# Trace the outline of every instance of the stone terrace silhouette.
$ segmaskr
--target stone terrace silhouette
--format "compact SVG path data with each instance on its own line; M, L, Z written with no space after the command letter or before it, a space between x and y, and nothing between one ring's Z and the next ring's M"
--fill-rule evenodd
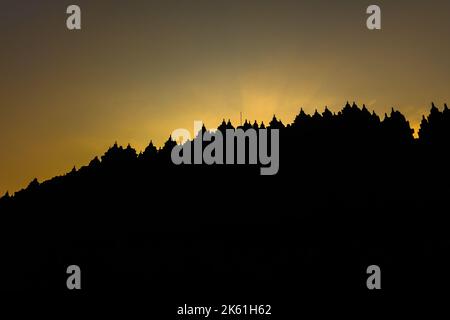
M2 197L0 201L1 224L2 274L6 276L4 287L65 290L65 266L78 263L89 274L83 289L92 292L112 290L134 292L150 287L160 290L162 296L171 295L203 297L202 293L193 289L201 287L210 294L249 293L273 296L282 294L287 283L310 295L328 290L365 292L365 267L377 263L389 274L385 292L394 295L412 288L433 289L448 269L447 255L449 251L448 220L450 122L450 112L446 104L441 112L433 103L429 116L423 118L416 140L408 122L400 112L393 110L382 119L373 112L348 103L335 115L327 109L309 116L302 109L292 123L285 125L274 116L267 127L280 129L280 169L276 176L260 176L258 165L173 165L169 156L174 143L170 138L159 150L152 143L139 155L129 144L126 148L114 144L100 159L96 157L88 165L41 183L34 179L26 189ZM263 123L245 121L243 129L265 127ZM225 119L217 129L223 131L234 126ZM209 280L221 278L221 290Z

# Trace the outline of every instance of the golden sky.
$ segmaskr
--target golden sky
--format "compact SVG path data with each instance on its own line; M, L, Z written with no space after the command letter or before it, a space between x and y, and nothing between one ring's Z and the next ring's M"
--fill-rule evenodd
M1 49L0 54L0 193L17 191L36 177L41 181L87 163L96 155L101 155L116 141L120 144L130 144L141 151L151 139L160 146L173 130L182 127L193 131L193 120L203 120L209 128L218 125L224 117L237 123L241 111L244 118L268 121L274 113L285 122L291 122L301 107L310 112L328 106L333 111L338 111L346 101L364 103L381 116L393 106L405 114L415 128L433 100L439 107L450 98L450 0L347 1L222 0L130 0L52 1L2 0L0 14ZM82 31L69 31L66 27L66 6L77 3L82 9ZM366 27L366 8L371 4L378 4L382 11L382 31L369 31Z

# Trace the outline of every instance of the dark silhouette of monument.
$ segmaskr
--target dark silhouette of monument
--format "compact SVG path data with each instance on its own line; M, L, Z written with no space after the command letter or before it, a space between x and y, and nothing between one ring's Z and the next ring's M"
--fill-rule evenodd
M244 296L293 298L286 288L295 289L297 293L313 297L326 292L358 293L359 298L374 295L365 286L367 265L378 264L383 272L383 295L392 296L445 286L450 241L448 224L450 185L449 181L450 112L446 105L442 112L433 105L429 115L423 118L416 140L408 122L400 112L393 110L382 118L366 108L348 104L335 115L327 109L310 115L301 110L292 123L285 125L274 116L267 128L280 130L280 167L277 176L260 176L258 165L173 165L170 156L174 142L169 139L159 150L152 143L139 155L129 144L126 148L115 144L100 158L94 158L88 165L41 183L34 179L27 188L0 198L3 288L51 290L65 291L66 266L77 263L83 271L83 292L157 292L161 298L178 297ZM265 128L264 124L246 121L241 128ZM222 132L234 127L228 119L217 128Z

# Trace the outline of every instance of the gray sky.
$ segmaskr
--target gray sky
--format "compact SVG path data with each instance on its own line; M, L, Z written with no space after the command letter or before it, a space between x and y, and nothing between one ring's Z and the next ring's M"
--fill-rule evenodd
M247 119L268 121L275 112L284 122L291 122L301 106L309 112L329 106L331 110L338 111L347 100L365 104L382 116L393 107L404 113L416 129L422 114L427 113L432 100L440 106L448 100L450 92L450 18L450 1L327 1L241 0L117 1L45 1L1 0L0 31L2 46L0 53L0 193L15 191L25 186L35 177L42 180L88 163L95 155L100 155L117 140L121 144L130 143L139 150L144 148L152 138L160 146L173 130L181 127L193 130L193 120L203 120L209 128L215 126L225 117L237 122L241 111ZM77 3L82 9L82 31L66 30L66 6ZM382 31L369 31L366 27L366 7L377 3L382 9Z

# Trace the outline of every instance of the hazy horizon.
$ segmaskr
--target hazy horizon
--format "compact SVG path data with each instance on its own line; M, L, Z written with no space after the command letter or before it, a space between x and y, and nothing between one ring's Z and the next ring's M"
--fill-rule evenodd
M218 126L224 118L238 124L240 111L245 119L268 122L274 114L285 123L290 123L301 108L312 114L316 108L321 113L326 105L333 112L338 112L348 100L375 111L381 118L393 108L402 112L416 132L422 116L428 114L432 101L441 109L449 101L450 89L450 34L450 1L349 1L216 0L178 1L75 1L82 9L82 31L69 31L66 27L66 7L73 2L43 0L38 3L18 0L5 0L0 13L0 33L2 37L0 95L1 99L0 116L0 196L8 190L11 194L26 186L35 176L40 181L68 172L73 166L87 165L93 157L102 155L115 141L122 145L130 144L141 151L151 140L160 147L175 128L186 128L193 131L193 120L202 120L208 128ZM365 26L367 6L378 3L382 11L382 30L370 31Z

